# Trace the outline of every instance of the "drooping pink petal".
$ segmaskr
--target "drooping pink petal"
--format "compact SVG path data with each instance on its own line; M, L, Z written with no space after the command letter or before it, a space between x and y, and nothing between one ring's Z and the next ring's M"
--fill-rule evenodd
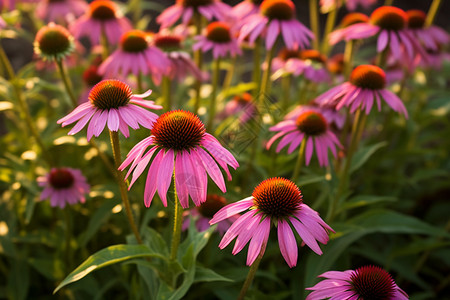
M230 217L248 209L252 206L254 205L253 202L253 197L249 197L234 203L228 205L219 210L213 217L209 222L212 225L217 223Z
M288 223L283 220L278 220L278 229L277 231L279 244L281 253L290 268L294 267L297 263L298 253L298 247L293 233Z
M261 252L265 251L265 244L267 244L268 239L270 231L270 218L264 218L255 230L255 231L249 245L247 259L246 263L248 266L252 265L255 260Z
M157 184L157 188L158 194L165 207L167 206L167 192L171 182L174 168L174 151L170 148L165 154L161 161L160 166L158 170Z

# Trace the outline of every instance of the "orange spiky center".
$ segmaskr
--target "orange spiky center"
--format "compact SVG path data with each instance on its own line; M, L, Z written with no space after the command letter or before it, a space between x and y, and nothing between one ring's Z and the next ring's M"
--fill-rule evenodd
M95 106L100 109L106 110L107 109L118 108L127 105L130 100L132 96L132 92L130 87L128 85L121 81L113 79L106 79L108 80L103 80L96 84L91 90L88 97L90 102Z
M336 74L340 74L343 72L344 66L344 55L341 53L339 53L330 58L327 62L327 68L331 73Z
M74 181L74 178L71 172L64 168L57 168L59 169L54 169L50 172L49 181L52 187L56 189L64 189L68 188L72 186Z
M319 51L311 49L306 49L308 50L303 50L300 52L300 56L302 60L309 60L315 62L322 63L322 64L326 62L326 56L320 53Z
M328 127L328 124L326 120L323 115L317 112L311 111L306 111L298 116L296 120L296 125L299 130L307 135L312 136L316 136L325 133Z
M252 194L254 205L264 214L272 218L285 218L293 215L297 211L299 210L299 206L302 202L302 196L301 192L294 182L284 178L277 177L275 178L270 178L263 181L255 188Z
M419 29L424 27L426 19L426 13L420 10L410 10L406 12L408 17L408 27L414 29Z
M204 217L208 218L212 218L214 215L216 213L227 204L227 202L225 198L221 196L213 194L207 196L206 201L199 206L197 208L198 212Z
M177 110L173 111L170 111L163 114L156 120L151 131L153 136L155 137L155 144L156 144L166 149L179 150L189 150L198 147L200 144L206 131L204 125L199 118L199 117L191 112L182 110Z
M370 19L371 23L378 26L383 29L396 31L405 28L407 21L407 16L406 12L399 8L391 6L383 6L376 9L371 15Z
M240 103L247 104L253 101L253 98L251 94L249 93L245 93L238 95L234 96L233 100L236 101Z
M41 28L36 35L36 41L38 45L39 49L43 54L52 56L53 55L61 54L68 51L71 47L71 35L68 30L61 26L52 23L47 26Z
M373 266L366 266L357 268L351 276L351 282L352 290L356 292L360 298L357 299L372 300L379 300L392 299L394 294L394 290L395 284L390 274L383 269L379 267Z
M300 52L299 50L295 50L284 48L279 52L278 56L281 60L286 61L292 58L301 59Z
M102 21L110 20L116 18L117 7L116 6L114 2L107 0L96 0L91 3L89 8L90 12L90 16L95 19Z
M295 11L295 7L294 3L290 0L264 0L260 6L260 10L262 14L270 19L285 20L290 20L294 17Z
M156 35L154 38L153 42L155 46L165 51L175 51L181 49L181 47L182 37L173 35Z
M147 49L148 48L148 44L147 35L146 33L140 30L132 30L123 34L121 38L120 44L123 51L133 53L141 52Z
M380 68L376 66L372 65L360 65L353 70L350 76L350 82L357 87L375 90L379 90L384 88L386 84L386 76L384 71Z
M226 23L217 21L219 22L213 22L208 25L206 29L206 35L207 39L216 43L226 43L231 41L230 27Z
M351 25L353 25L359 23L368 23L369 21L369 17L366 15L362 13L361 13L353 12L355 13L350 13L345 16L342 20L340 24L340 27L345 28Z

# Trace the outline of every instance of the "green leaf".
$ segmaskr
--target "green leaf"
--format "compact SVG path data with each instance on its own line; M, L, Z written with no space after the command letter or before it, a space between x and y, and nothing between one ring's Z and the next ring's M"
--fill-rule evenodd
M382 202L393 202L397 200L397 197L387 196L363 195L359 195L350 199L343 205L341 207L340 211L344 211L349 209L371 205L376 204Z
M363 147L356 152L352 160L350 168L350 173L355 171L361 167L375 152L381 148L386 146L388 143L385 141L372 145L364 147Z
M223 276L210 269L198 266L196 268L194 282L207 282L220 281L233 282L233 280L229 278Z
M91 256L66 277L53 292L55 293L63 287L81 279L90 273L101 268L124 261L141 257L150 257L165 258L157 253L151 252L147 246L143 245L114 245L101 250Z

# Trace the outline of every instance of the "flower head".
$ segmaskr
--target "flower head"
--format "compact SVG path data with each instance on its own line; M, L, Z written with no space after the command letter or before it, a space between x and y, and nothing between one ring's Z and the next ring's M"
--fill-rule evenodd
M51 207L59 206L60 208L64 208L66 204L72 205L79 202L84 203L85 201L85 194L89 192L90 188L80 170L69 168L52 168L50 172L46 176L38 177L37 179L39 186L44 187L40 199L41 200L49 198Z
M207 173L222 191L226 190L223 176L218 165L224 169L230 181L231 175L228 169L228 165L236 169L239 165L230 152L221 146L219 142L211 135L206 133L205 126L195 114L181 109L164 113L156 120L151 131L151 135L140 142L129 152L126 159L118 169L123 170L132 162L133 162L126 176L127 178L133 172L130 188L150 163L146 184L144 197L145 205L149 207L157 190L164 206L167 206L167 192L173 178L180 203L184 209L189 207L189 195L197 207L206 201L207 187ZM144 153L150 145L150 149L145 155ZM153 162L149 162L154 155Z
M190 73L197 79L201 81L206 80L208 78L207 74L203 74L196 65L191 58L188 52L183 51L182 47L183 37L179 35L161 32L157 34L153 37L153 45L157 47L163 51L166 55L170 63L168 74L169 78L175 78L180 81L182 81Z
M242 94L236 95L225 105L224 109L218 116L219 119L225 119L231 117L238 118L241 123L245 123L256 116L257 110L256 104L254 103L252 95L248 93L244 93Z
M370 20L368 16L362 13L358 13L354 12L346 15L342 20L339 25L339 28L329 34L329 42L333 45L344 39L350 34L354 31L349 27L356 24L364 23L368 23Z
M141 106L152 109L161 109L161 106L155 105L153 101L142 100L151 94L151 90L141 95L133 95L130 87L121 81L109 79L101 81L92 88L88 96L89 101L80 105L72 112L56 122L64 127L77 121L77 123L68 134L72 135L80 131L89 122L87 133L87 139L90 140L94 134L97 138L107 124L110 131L116 131L120 130L125 137L129 137L129 131L128 126L134 129L139 129L139 124L146 128L151 129L154 121L157 119L157 115L142 108Z
M70 28L76 38L80 38L82 36L88 36L93 45L99 45L103 30L109 44L116 45L120 40L121 35L125 32L132 29L131 24L127 18L123 16L115 3L109 0L95 0L89 4L89 8L84 15L77 19Z
M214 194L208 194L205 202L200 205L188 211L185 211L185 218L183 224L183 230L186 230L189 226L191 220L195 220L195 224L198 231L204 231L210 228L209 222L216 212L217 212L221 209L227 205L227 201L224 197ZM229 228L235 218L224 220L218 223L217 231L222 234Z
M157 17L157 21L163 29L169 27L173 25L181 18L183 25L187 26L194 14L196 12L200 14L205 17L209 21L215 18L222 21L226 19L231 13L231 7L220 0L177 0L175 4L171 6L166 9Z
M303 203L303 197L300 190L292 181L282 178L269 178L260 183L254 190L251 196L242 200L226 206L216 213L209 224L214 224L242 212L247 211L235 221L225 234L219 245L221 249L225 248L233 239L237 237L235 245L232 252L234 255L241 251L250 240L250 244L248 250L247 265L251 265L259 255L264 253L272 224L277 228L278 239L281 252L289 267L293 268L297 264L298 248L291 226L295 229L303 241L307 245L316 253L321 256L322 252L317 241L326 244L328 240L328 231L334 231L319 217L318 213Z
M252 43L265 32L266 46L267 50L273 47L278 36L282 35L285 44L288 49L293 49L298 47L303 48L309 46L309 40L314 38L313 33L295 18L295 4L290 0L265 0L261 3L259 13L251 15L245 19L246 24L243 25L238 39L241 41L248 37L251 44Z
M236 39L230 27L227 23L218 21L210 23L206 28L205 35L201 35L196 37L197 42L193 47L194 50L198 50L200 49L204 52L212 50L214 58L224 57L228 54L234 57L237 54L243 54Z
M323 273L319 277L327 278L313 287L306 289L314 291L307 296L306 300L318 300L332 298L336 298L345 300L349 299L398 300L404 300L408 299L407 294L397 286L390 274L380 267L372 266L364 266L354 270L349 270L341 272L337 271L331 271Z
M350 112L353 113L359 108L369 114L375 102L376 102L379 112L381 109L381 98L395 111L402 113L405 117L409 117L406 109L400 98L385 88L386 84L386 76L384 71L379 67L371 65L360 65L353 70L350 76L350 81L339 85L333 88L321 95L317 97L315 101L321 105L335 106L338 111L345 106L350 108Z
M100 74L112 77L119 75L126 76L130 74L137 76L140 74L145 75L152 74L153 81L158 85L161 81L162 75L169 73L170 63L165 54L158 48L149 44L149 37L145 32L138 30L130 30L123 34L120 41L120 47L109 56L101 65L99 69Z
M330 149L335 158L337 154L335 146L342 147L334 133L329 129L328 122L320 112L312 110L306 110L298 115L295 119L291 119L285 120L270 128L270 131L279 131L269 141L266 146L268 150L278 138L283 137L278 145L276 149L278 153L281 149L290 144L288 149L288 153L292 153L300 144L304 139L306 144L305 152L306 162L305 160L306 165L309 165L315 146L316 152L320 166L328 166L328 149Z
M48 25L41 28L36 35L34 43L34 51L45 60L60 60L64 58L70 54L75 48L74 39L72 35L63 27L54 23L49 23Z
M410 10L406 12L407 16L407 22L408 32L410 32L412 36L416 37L424 46L428 50L438 51L441 45L446 45L450 43L450 37L448 33L440 27L433 25L429 26L425 26L426 16L425 12L418 10Z

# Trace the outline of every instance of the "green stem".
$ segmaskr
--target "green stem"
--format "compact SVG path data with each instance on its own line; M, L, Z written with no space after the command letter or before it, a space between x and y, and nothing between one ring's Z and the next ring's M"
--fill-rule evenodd
M318 5L317 0L309 0L310 20L310 25L315 37L313 40L313 48L317 50L319 50L319 22Z
M291 99L290 100L291 90L292 75L288 74L290 75L283 76L281 80L283 95L283 103L282 107L284 111L288 111L287 110L289 107Z
M166 111L170 111L172 108L171 86L171 79L167 76L163 76L161 86L162 90L162 94L164 102L164 107Z
M171 246L171 250L170 259L172 260L176 260L177 256L177 252L179 247L181 236L182 223L183 215L182 217L183 209L180 204L177 195L176 187L175 182L175 176L174 178L174 219L173 232Z
M389 47L388 49L387 45L386 48L381 52L379 52L376 58L376 65L382 69L384 69L386 65L387 61L387 56Z
M107 59L109 55L109 43L104 26L102 23L101 27L101 31L100 42L102 46L102 57L103 61Z
M428 12L427 17L425 22L425 26L431 26L433 23L437 13L441 4L441 0L433 0L433 1Z
M329 51L329 35L332 31L334 28L336 21L336 20L338 9L337 4L336 7L328 13L325 27L325 31L323 36L322 47L322 53L326 55L328 55Z
M262 251L261 251L257 258L253 263L251 266L245 281L242 287L239 295L237 299L239 300L243 300L248 290L252 283L257 270L261 261L263 255Z
M275 50L275 44L268 52L267 50L266 61L266 68L264 72L259 93L258 98L258 103L261 107L266 96L268 96L270 92L270 86L271 88L270 82L271 68Z
M202 84L201 80L197 79L195 83L194 113L198 113L199 107L200 107L201 89ZM194 18L196 29L196 35L200 35L203 27L202 16L200 13L196 12L194 14ZM194 61L200 72L202 71L203 63L203 55L201 50L198 50L194 52Z
M344 53L344 68L343 72L345 79L348 79L350 75L353 68L353 61L355 46L355 42L354 40L350 40L346 42Z
M385 0L384 5L385 6L392 6L392 5L394 1L395 0Z
M294 183L297 180L301 170L304 160L304 155L306 144L307 136L305 136L302 141L300 146L296 163L295 168L291 179Z
M138 243L142 245L142 240L134 220L128 196L126 185L124 179L123 173L117 169L120 166L121 162L120 143L117 131L110 131L110 138L116 167L116 177L119 187L123 204L124 205L129 224L133 232Z
M213 128L214 118L215 120L216 106L217 90L218 86L220 71L220 57L215 60L213 68L212 83L212 90L210 103L209 112L209 116L207 124L207 129L206 127L207 132L211 132Z
M67 266L67 270L71 271L72 269L73 264L72 253L71 245L72 233L72 221L71 212L69 206L67 206L63 209L64 215L64 220L66 224L66 228L65 250Z
M137 85L138 91L139 93L143 93L144 92L143 87L143 81L142 74L139 70L137 77Z
M233 77L236 67L237 59L237 55L233 57L232 58L232 59L229 67L226 74L222 88L223 91L227 90L231 85Z
M73 91L70 81L64 67L63 63L61 59L56 59L55 61L57 66L62 80L66 91L68 95L73 106L76 107L78 104L74 94Z
M12 86L20 110L22 114L29 131L30 131L31 135L35 138L36 142L41 149L44 158L49 166L53 166L54 162L52 157L49 153L40 136L37 129L34 124L27 103L23 97L21 89L18 85L16 75L8 58L3 48L0 43L0 60L8 76Z
M254 91L253 99L256 99L257 95L257 93L260 89L261 79L261 52L262 42L261 38L257 38L255 42L255 43L253 51L253 65L252 76L252 80L255 84L256 85Z
M362 112L360 108L359 108L356 113L354 122L352 130L351 140L349 148L347 153L345 162L344 167L340 175L340 179L338 188L337 192L330 205L330 209L328 213L327 218L328 222L332 222L336 214L337 207L340 199L348 187L349 173L353 156L357 149L365 124L367 117L367 115Z

